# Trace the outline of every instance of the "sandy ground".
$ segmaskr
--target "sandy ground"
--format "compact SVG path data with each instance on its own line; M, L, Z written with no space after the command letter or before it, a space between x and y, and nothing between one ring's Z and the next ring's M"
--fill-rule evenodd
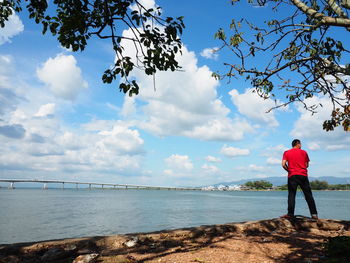
M95 262L118 263L155 262L182 263L188 262L207 263L224 263L245 262L249 263L278 262L317 262L324 257L322 246L328 237L343 235L350 236L350 221L342 221L321 219L317 221L313 221L307 218L300 218L296 220L277 219L240 223L234 223L158 232L73 239L6 245L0 245L0 263L24 263L49 262L62 263L71 262L79 255L94 253L99 254Z

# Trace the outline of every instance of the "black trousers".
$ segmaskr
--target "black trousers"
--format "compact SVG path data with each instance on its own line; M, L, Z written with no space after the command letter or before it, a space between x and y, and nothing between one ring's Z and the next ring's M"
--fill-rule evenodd
M315 202L312 193L309 181L307 176L299 175L294 175L288 178L288 214L290 215L294 215L295 207L295 198L298 186L300 186L304 194L305 199L308 205L310 212L311 215L317 215L317 212Z

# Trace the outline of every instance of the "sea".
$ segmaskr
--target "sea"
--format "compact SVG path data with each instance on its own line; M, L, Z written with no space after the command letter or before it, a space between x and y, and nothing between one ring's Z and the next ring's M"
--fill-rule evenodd
M287 205L287 191L186 191L164 190L120 190L56 189L43 190L39 189L1 189L0 191L0 244L4 244L80 237L109 235L164 230L206 225L276 218L286 213ZM320 218L350 220L350 191L313 191ZM302 193L298 191L296 203L296 214L309 216L308 209Z

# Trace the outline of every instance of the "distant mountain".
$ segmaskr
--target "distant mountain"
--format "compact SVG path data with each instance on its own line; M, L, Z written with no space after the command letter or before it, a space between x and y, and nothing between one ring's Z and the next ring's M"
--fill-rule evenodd
M238 181L224 182L219 183L212 185L214 186L225 185L240 185L244 184L249 181L265 180L271 182L274 186L278 186L282 185L287 184L287 176L285 177L275 177L259 178L243 179ZM311 181L318 180L322 181L326 181L330 184L350 184L350 177L335 177L331 176L319 177L311 177L310 175L309 180Z

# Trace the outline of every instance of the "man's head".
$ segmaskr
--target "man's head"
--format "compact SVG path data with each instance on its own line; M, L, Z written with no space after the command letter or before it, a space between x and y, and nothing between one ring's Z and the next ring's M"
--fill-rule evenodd
M292 142L292 146L293 148L297 148L300 149L301 147L301 141L298 139L294 139Z

